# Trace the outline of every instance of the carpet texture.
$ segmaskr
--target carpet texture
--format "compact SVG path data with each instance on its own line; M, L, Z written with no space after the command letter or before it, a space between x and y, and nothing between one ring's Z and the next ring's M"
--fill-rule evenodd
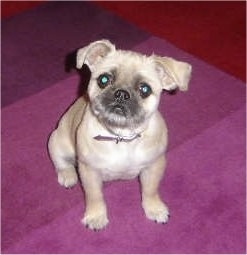
M225 73L172 45L165 40L148 34L87 2L51 2L22 14L9 18L2 23L2 46L4 50L2 57L2 134L2 167L1 176L2 192L1 253L169 253L245 253L246 249L245 233L246 228L245 183L245 112L245 83ZM56 180L56 175L47 153L46 145L49 134L54 128L58 119L71 102L77 97L79 78L75 71L67 75L63 68L65 55L81 45L103 37L109 37L119 47L127 48L147 54L154 53L169 56L191 63L193 67L192 78L188 92L174 95L162 94L159 109L166 120L169 128L168 166L160 187L161 196L168 204L171 214L170 221L165 225L158 225L146 219L141 209L138 180L105 183L104 192L108 207L110 223L105 230L96 233L84 228L80 223L84 208L84 197L80 185L68 190L60 187ZM118 35L113 31L122 31ZM92 18L88 21L85 15Z

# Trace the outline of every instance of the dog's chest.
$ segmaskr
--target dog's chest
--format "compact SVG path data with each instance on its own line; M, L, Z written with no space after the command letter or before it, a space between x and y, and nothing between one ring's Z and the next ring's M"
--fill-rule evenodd
M151 150L147 153L139 147L141 145L130 145L129 143L121 142L118 144L111 142L100 142L108 144L104 144L104 150L100 149L88 154L84 153L83 157L83 161L88 165L95 171L97 171L102 177L102 179L106 181L120 179L130 179L134 178L140 174L141 170L145 168L150 165L152 161L155 156L156 152L155 150Z
M144 163L142 159L137 155L137 151L135 152L131 151L125 147L124 146L124 150L119 148L119 151L116 147L116 150L111 152L111 155L102 155L101 154L102 158L98 160L101 162L101 166L104 166L99 168L99 170L103 177L103 179L109 180L116 179L130 179L135 177L139 174L141 169L144 167L143 163Z

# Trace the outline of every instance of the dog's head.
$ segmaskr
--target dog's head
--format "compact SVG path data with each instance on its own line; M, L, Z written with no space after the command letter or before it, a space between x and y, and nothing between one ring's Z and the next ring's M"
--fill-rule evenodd
M88 94L92 112L105 126L111 130L118 129L127 129L134 130L146 123L152 115L157 109L162 90L173 90L177 88L181 90L187 90L191 72L191 66L186 63L177 61L171 58L157 56L155 55L147 56L137 53L129 51L116 50L114 45L107 40L100 40L92 43L85 47L78 50L77 55L77 69L82 68L83 64L87 65L91 71L91 77L88 88Z

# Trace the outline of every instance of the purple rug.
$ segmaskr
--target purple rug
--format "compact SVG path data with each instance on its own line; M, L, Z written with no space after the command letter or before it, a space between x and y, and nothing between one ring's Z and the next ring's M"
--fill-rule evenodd
M79 32L78 18L72 19L70 14L77 10L76 3L66 4L51 3L8 20L5 28L3 22L3 47L9 47L2 60L3 74L2 85L5 89L1 93L7 105L2 109L2 170L1 174L2 194L2 253L163 253L245 253L246 211L245 199L246 193L245 124L246 108L244 83L184 52L165 41L148 35L140 31L140 38L136 34L137 29L88 3L80 2L80 6L89 8L84 13L92 12L95 16L87 25L87 35L91 35L90 31L95 31L95 37L83 36L83 31L63 40L59 37L61 32L69 33L77 26ZM172 95L163 94L160 106L161 113L165 116L169 130L168 166L160 188L161 194L169 207L172 215L167 225L158 225L146 219L140 205L139 185L137 180L106 183L103 189L108 207L110 224L102 232L93 232L84 228L80 223L84 208L84 197L79 185L68 191L57 184L55 172L48 156L46 146L48 136L55 126L58 119L71 102L76 98L78 87L79 77L73 73L69 75L64 73L62 55L77 47L97 38L105 31L111 31L112 26L131 31L128 45L126 38L120 34L116 39L109 36L118 45L147 54L152 52L190 62L194 66L189 92ZM17 61L9 64L10 59L16 57L11 53L21 46L10 39L21 37L22 22L34 23L38 14L41 20L56 22L60 12L64 18L63 29L57 29L57 25L50 25L44 28L49 29L51 37L43 39L37 34L35 38L31 37L25 41L35 40L39 41L36 50L40 49L44 58L37 60L45 69L36 70L35 64L36 54L27 56L25 51L20 52L24 62ZM49 78L46 72L47 65L54 68L55 76ZM104 29L97 25L99 16L104 20ZM14 73L21 65L23 74ZM17 22L20 29L14 33L15 26ZM39 78L41 83L39 88L33 87L33 81L39 87ZM45 50L52 51L50 56ZM17 80L24 86L19 87ZM106 20L102 17L112 17ZM64 42L70 41L71 45Z
M93 41L98 39L107 38L114 41L119 47L128 49L149 37L148 35L139 29L128 24L110 13L101 10L93 4L82 1L64 1L53 1L42 5L30 11L22 13L16 16L3 20L1 28L2 38L1 44L2 52L2 106L5 106L22 97L31 95L53 84L59 80L67 78L70 75L64 71L65 56L70 52Z

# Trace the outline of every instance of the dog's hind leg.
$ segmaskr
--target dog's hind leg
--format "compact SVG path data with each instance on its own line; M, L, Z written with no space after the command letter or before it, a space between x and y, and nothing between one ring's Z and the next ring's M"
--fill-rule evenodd
M74 186L77 182L78 178L75 166L76 166L75 150L69 139L67 139L65 135L60 133L58 128L54 130L49 139L48 144L48 148L51 159L52 160L56 170L59 184L67 188Z

